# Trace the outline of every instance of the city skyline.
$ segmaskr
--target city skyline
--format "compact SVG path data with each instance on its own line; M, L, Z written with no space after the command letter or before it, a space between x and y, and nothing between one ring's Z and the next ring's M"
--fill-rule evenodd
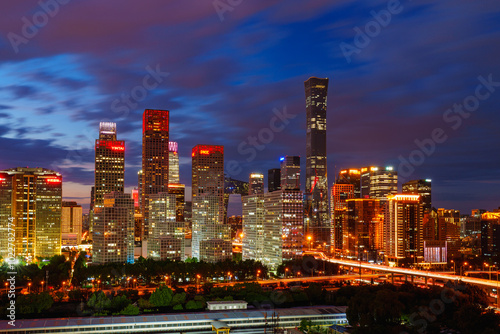
M379 13L387 8L386 1L362 2L355 7L344 1L317 2L313 4L268 2L244 2L220 16L211 3L190 6L189 1L174 4L152 4L146 8L124 3L119 16L109 20L115 4L99 4L103 16L91 14L95 4L70 3L60 6L59 11L25 43L17 44L17 53L8 32L22 36L24 17L30 20L42 8L34 1L21 4L3 4L6 19L0 22L2 30L0 60L0 170L23 166L48 168L63 174L63 200L79 202L87 211L94 177L94 144L100 122L116 122L120 140L125 140L125 193L137 186L137 175L141 162L141 116L145 109L170 110L170 140L179 143L180 182L186 185L186 199L191 199L191 149L198 144L224 145L226 168L233 162L232 178L247 181L251 171L267 175L267 169L279 168L279 157L287 155L301 157L301 169L305 171L305 151L306 110L302 82L313 76L329 79L327 154L330 188L340 169L372 165L399 167L401 156L409 161L413 151L433 151L407 178L400 177L399 184L416 179L433 179L433 205L466 213L475 208L494 209L500 205L498 191L500 158L495 154L500 136L495 126L500 119L496 107L500 102L500 70L495 66L500 52L498 45L500 5L489 0L479 4L446 1L439 4L417 4L402 2L392 15L391 22L355 53L346 58L340 46L355 45L358 30L363 31L369 22L377 22L371 12ZM466 113L446 113L454 105L472 101L480 84L480 106L465 117ZM433 149L428 143L436 129L443 129ZM260 138L266 140L253 149L250 137ZM122 94L140 98L122 102ZM301 174L301 189L305 187L305 174ZM274 130L270 122L280 116Z

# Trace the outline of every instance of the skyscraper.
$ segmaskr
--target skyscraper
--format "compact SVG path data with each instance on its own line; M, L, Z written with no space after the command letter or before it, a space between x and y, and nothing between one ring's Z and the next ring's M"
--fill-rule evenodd
M259 194L263 194L264 192L264 175L259 173L252 173L251 175L250 173L249 184L249 195Z
M176 142L169 142L169 178L168 180L170 184L179 184L179 162L178 147L178 143Z
M304 223L303 216L303 192L299 190L282 190L264 194L264 202L265 218L263 226L264 232L264 248L263 263L275 270L281 264L283 260L291 260L300 258L303 254L304 232L303 227Z
M82 207L75 202L62 202L61 228L62 238L62 247L66 246L69 247L74 247L78 246L81 242L82 234Z
M104 207L95 213L95 223L93 231L93 262L101 264L112 262L125 262L134 263L134 201L130 194L126 194L118 192L113 192L104 196Z
M19 168L0 171L0 231L4 237L0 239L0 255L4 258L10 257L9 237L14 233L14 240L13 244L16 256L22 256L29 262L33 261L37 256L44 257L50 257L61 254L61 217L62 195L62 175L54 171L42 168Z
M373 166L369 167L361 168L361 198L371 198L386 201L389 195L395 195L398 190L398 177L397 173L392 166L382 167Z
M280 165L281 169L280 173L281 179L281 190L300 190L300 156L286 156L280 158Z
M312 77L304 82L306 102L306 184L305 192L306 196L306 208L308 227L313 236L315 242L331 244L331 227L330 220L328 216L328 193L327 170L326 127L326 112L327 106L328 78L322 78Z
M416 263L423 259L423 213L420 201L419 195L395 194L397 195L389 195L384 210L384 248L385 256L388 261L397 263L403 259L407 259Z
M432 183L431 179L421 179L419 180L412 180L407 182L403 184L402 189L402 194L416 194L420 196L422 202L423 210L427 211L431 210L432 205L432 201L431 188Z
M114 191L119 192L124 192L125 145L124 141L117 140L116 123L108 122L101 122L99 126L99 138L95 142L95 183L93 207L96 213L103 205L103 196Z
M345 169L340 171L337 178L336 184L352 184L354 187L354 198L361 198L361 175L360 170L355 168L350 168L352 169Z
M154 259L163 260L167 259L180 260L184 260L184 223L176 221L176 195L164 193L150 194L150 237L148 241L148 256Z
M230 227L225 223L224 211L224 147L211 145L197 145L192 150L192 200L193 204L192 219L192 256L204 261L215 261L232 257L232 247L230 237Z
M268 192L272 192L281 189L281 169L269 169L268 172Z
M344 222L347 218L347 200L354 198L354 185L346 183L337 183L332 186L331 192L331 211L333 231L332 244L334 249L338 250L343 249L343 238L344 234L343 232Z
M264 193L260 193L256 194L252 194L247 196L242 196L242 230L243 234L242 247L242 260L251 260L262 261L264 254L264 246L266 242L264 232L265 211L264 206Z
M158 110L146 109L143 114L143 128L142 151L142 176L141 207L143 211L143 216L144 226L142 235L143 239L147 239L149 232L148 228L149 220L149 195L164 192L168 192L169 174L169 111L165 110Z

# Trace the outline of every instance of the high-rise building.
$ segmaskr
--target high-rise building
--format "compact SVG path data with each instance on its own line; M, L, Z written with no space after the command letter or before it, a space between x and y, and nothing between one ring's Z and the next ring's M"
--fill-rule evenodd
M141 204L143 216L144 227L142 233L143 239L147 239L149 233L148 228L149 220L149 195L164 192L168 192L169 176L169 111L165 110L158 110L146 109L143 114L142 162L142 175Z
M281 189L281 169L269 169L268 172L268 192L272 192Z
M134 263L134 201L131 197L131 195L118 192L113 192L104 196L104 207L95 213L95 222L93 232L93 262L100 264L114 262L123 262Z
M331 192L331 205L333 232L333 239L332 243L335 250L343 249L343 231L344 221L348 218L346 217L347 211L347 200L354 198L354 185L345 183L337 183L332 186Z
M365 261L377 259L377 251L382 244L383 230L383 219L382 208L378 199L349 199L347 202L347 218L343 227L343 240L344 244L343 251L346 252L354 258Z
M99 128L99 138L95 142L95 183L93 207L95 212L103 207L103 199L105 194L115 191L120 192L124 191L125 148L125 142L117 140L116 123L108 122L101 122Z
M280 165L281 169L280 173L281 179L281 190L300 190L300 156L286 156L280 158Z
M147 245L148 251L148 256L154 259L163 260L169 259L176 260L184 260L184 223L176 221L177 205L176 195L166 193L150 194L150 224L149 228L150 234Z
M78 246L81 242L82 236L82 220L83 214L81 205L79 205L75 202L62 202L61 227L61 231L62 235L61 239L62 247L74 247Z
M232 258L232 245L230 235L230 226L221 220L221 201L219 196L208 194L200 194L193 199L192 220L192 257L201 261L214 262ZM215 249L219 253L214 253Z
M50 257L61 254L61 217L62 195L62 175L54 171L42 168L18 168L0 171L0 232L5 236L0 239L0 254L4 259L9 258L12 251L8 244L13 244L15 256L21 256L29 262L33 261L36 257ZM14 232L14 242L8 241Z
M387 200L387 196L396 194L398 190L398 182L397 171L395 171L393 167L389 166L385 167L379 167L373 166L369 167L361 168L361 198L370 198L379 199L385 201Z
M481 215L481 250L484 257L492 259L494 261L500 260L500 212L486 212Z
M439 209L432 209L429 211L425 211L423 217L423 236L424 240L433 241L441 241L442 243L446 242L447 252L448 257L451 259L458 257L460 248L460 212L457 210L448 210L441 208Z
M340 171L338 175L336 183L339 184L352 184L354 187L354 198L361 198L361 173L359 169L352 168L350 169L345 169Z
M224 191L224 147L211 145L197 145L192 150L192 200L193 204L192 215L192 256L200 260L211 261L228 258L232 257L232 246L230 236L230 229L225 220ZM218 254L213 253L215 248Z
M168 191L171 194L175 195L176 199L176 221L180 222L184 222L184 218L185 196L185 185L183 184L169 184Z
M431 187L431 179L420 179L418 180L412 180L407 182L403 184L402 189L402 194L416 194L420 196L422 202L423 210L427 211L431 210L432 206Z
M303 253L304 234L303 227L304 222L303 217L303 192L299 190L282 190L264 194L264 208L265 212L264 231L264 240L265 238L263 263L274 270L281 264L283 260L291 260L300 258Z
M259 194L263 194L264 192L264 175L259 173L252 173L251 175L250 173L249 184L249 195Z
M419 195L396 194L398 195L389 195L385 205L384 216L384 247L385 257L388 262L393 262L398 263L405 259L416 263L423 260L423 213L420 201Z
M178 143L176 142L169 142L169 183L172 184L178 184L180 183L179 178L179 162L178 147Z
M306 187L305 185L307 222L309 230L308 233L313 235L314 241L316 243L331 245L331 223L329 218L328 199L327 162L327 155L326 144L327 140L326 123L327 95L329 78L322 78L312 77L304 82L306 103Z
M265 219L264 200L264 193L259 193L246 196L242 196L242 231L243 235L242 246L242 260L253 260L262 261L264 254L264 246L266 242L264 234L264 223Z

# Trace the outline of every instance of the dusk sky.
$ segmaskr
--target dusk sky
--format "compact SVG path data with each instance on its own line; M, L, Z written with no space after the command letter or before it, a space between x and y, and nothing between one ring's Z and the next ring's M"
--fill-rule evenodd
M473 208L495 209L500 206L500 4L498 0L383 1L311 0L224 0L132 1L30 0L26 1L1 1L0 10L0 169L24 166L54 169L63 175L63 196L65 200L74 200L88 208L90 189L94 181L94 142L98 135L99 121L117 122L118 139L126 141L126 191L137 186L137 173L141 165L142 112L147 108L170 110L170 139L178 142L181 159L181 181L188 186L186 192L189 200L191 189L191 148L198 143L224 145L226 166L233 160L228 175L246 181L250 172L263 172L278 167L281 155L301 155L304 177L306 138L304 81L311 76L329 77L327 117L329 186L333 183L336 172L343 168L377 165L400 167L401 183L410 179L429 178L433 180L433 206L469 212ZM249 137L257 137L257 149L252 148ZM274 121L277 113L286 121Z

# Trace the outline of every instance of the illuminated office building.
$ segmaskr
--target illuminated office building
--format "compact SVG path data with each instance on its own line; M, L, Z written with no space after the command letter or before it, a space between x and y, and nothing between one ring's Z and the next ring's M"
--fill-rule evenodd
M248 194L250 195L259 194L263 194L264 192L264 175L259 173L252 173L251 175L250 173L249 184L249 190Z
M177 204L176 195L166 193L150 194L150 206L149 210L150 216L150 224L149 229L150 233L147 245L148 257L159 260L164 260L168 259L175 260L184 260L184 223L176 221Z
M264 210L264 193L254 194L246 196L242 196L242 231L243 235L242 246L242 260L253 260L262 261L264 253L264 246L266 242L264 234L265 208Z
M369 167L361 168L361 198L368 198L379 199L384 201L387 200L387 196L396 194L398 190L398 178L397 173L392 166L384 167L379 167L373 166Z
M429 211L425 211L423 215L423 236L424 240L446 242L447 248L447 254L450 259L460 256L459 252L461 244L460 231L460 212L457 210L449 210L441 208L439 209L432 209Z
M15 254L24 258L29 262L33 261L37 257L50 257L61 254L61 218L62 196L62 175L54 171L42 168L19 168L0 171L0 232L4 237L0 239L0 255L5 259L10 257L8 240L14 232L14 240L13 245Z
M343 248L343 232L344 220L346 219L347 207L347 200L354 198L354 190L355 188L353 184L343 183L337 183L332 186L331 191L331 211L333 230L333 240L332 242L334 249L339 250Z
M264 213L265 217L263 229L264 229L264 248L263 263L274 270L285 260L291 260L301 258L303 254L304 232L303 226L304 222L303 217L303 192L299 190L280 190L264 194Z
M79 205L75 202L62 202L61 227L61 231L62 235L61 239L62 247L74 247L78 246L81 242L82 236L82 220L83 214L81 205Z
M326 119L328 83L328 78L322 78L312 77L304 82L306 103L306 170L305 199L307 224L308 234L312 234L314 243L331 245L331 223L329 218L328 199L327 162L327 151L326 146L327 140L326 123Z
M118 192L113 192L104 196L104 204L103 208L95 213L95 222L93 232L93 263L101 264L115 262L125 263L123 262L134 263L134 201L131 197L131 195Z
M412 195L398 194L389 196L385 204L384 215L384 251L387 262L399 263L402 259L407 259L416 263L423 260L423 213L419 195Z
M486 212L481 215L481 250L484 257L490 258L494 261L500 261L500 213L497 209L496 212Z
M215 261L232 257L232 248L229 225L225 223L224 206L224 147L211 145L197 145L192 150L192 200L193 204L192 213L192 256L205 261Z
M360 169L356 169L354 168L352 169L345 169L340 171L338 175L336 183L341 184L352 184L354 187L354 198L361 198L361 173Z
M142 177L141 200L141 208L143 212L143 219L144 225L142 233L143 239L147 239L148 235L149 217L149 199L150 195L164 192L168 192L169 176L169 111L165 110L158 110L146 109L143 114L142 160Z
M101 122L99 128L99 138L95 142L95 182L93 208L95 212L103 207L103 201L104 195L114 191L123 193L124 189L125 150L125 142L117 140L116 123L108 122Z
M300 190L300 156L286 156L280 158L280 164L281 190Z
M376 199L349 199L347 202L347 218L343 227L343 251L346 252L355 259L367 261L377 259L377 250L382 250L383 226L383 215L380 200Z
M170 184L179 184L179 162L178 147L178 143L176 142L169 142L169 179L168 179Z
M412 180L407 182L402 185L402 194L415 194L420 196L422 202L423 210L427 211L431 210L432 206L431 186L432 184L430 179L421 179L417 180Z

